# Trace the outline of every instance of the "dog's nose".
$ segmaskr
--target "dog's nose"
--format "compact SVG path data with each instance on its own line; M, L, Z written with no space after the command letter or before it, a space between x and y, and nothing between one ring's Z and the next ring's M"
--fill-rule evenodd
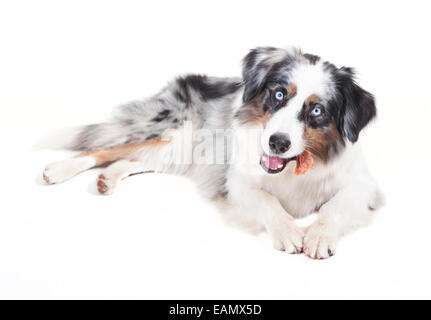
M291 142L288 135L286 134L280 133L276 133L272 135L271 135L269 139L269 144L270 150L276 154L280 154L284 153L290 148Z

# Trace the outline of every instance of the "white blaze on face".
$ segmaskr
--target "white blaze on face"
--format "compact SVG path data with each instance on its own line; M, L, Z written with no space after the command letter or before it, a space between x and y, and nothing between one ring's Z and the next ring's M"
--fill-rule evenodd
M291 143L289 150L283 154L278 156L285 158L289 158L294 157L300 154L304 151L306 146L303 139L304 123L298 119L300 113L307 98L314 94L320 97L327 97L330 93L330 83L331 79L329 73L325 72L321 62L315 65L305 64L301 64L293 70L289 79L289 84L294 84L298 88L295 96L289 99L286 105L272 115L266 126L261 138L261 144L264 152L269 155L273 155L269 147L269 140L270 136L276 133L283 133L289 136Z
M288 158L293 157L303 152L304 148L302 141L303 125L298 119L298 114L302 107L302 103L297 97L293 97L287 106L286 106L275 113L268 122L262 136L261 141L264 152L269 155L273 154L269 148L269 142L270 136L276 133L284 133L289 136L291 143L290 149L285 154L281 155L284 158Z

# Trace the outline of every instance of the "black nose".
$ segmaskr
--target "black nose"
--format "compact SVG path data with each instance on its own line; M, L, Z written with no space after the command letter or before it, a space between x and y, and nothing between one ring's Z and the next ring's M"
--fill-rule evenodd
M269 144L270 150L276 154L280 154L284 153L290 148L291 142L288 135L281 133L276 133L272 135L271 135L269 139Z

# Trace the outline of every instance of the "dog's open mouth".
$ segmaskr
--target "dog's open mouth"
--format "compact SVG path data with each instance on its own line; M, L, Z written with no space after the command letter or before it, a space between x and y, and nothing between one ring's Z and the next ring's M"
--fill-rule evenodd
M266 154L262 154L260 161L260 163L262 167L267 173L274 174L281 172L286 166L289 161L297 159L296 158L296 157L285 159L281 158L277 156L270 156Z
M275 174L283 171L287 164L292 160L296 160L296 167L294 173L296 175L301 175L306 173L306 172L314 167L314 162L313 158L311 154L307 149L301 154L291 158L286 159L275 156L270 156L266 154L262 154L260 161L261 166L267 173L271 174Z

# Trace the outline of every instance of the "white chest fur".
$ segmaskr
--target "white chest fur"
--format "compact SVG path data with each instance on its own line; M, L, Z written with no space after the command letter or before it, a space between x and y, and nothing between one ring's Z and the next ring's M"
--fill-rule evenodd
M321 205L327 201L336 193L340 186L337 176L321 164L316 165L316 167L304 175L294 175L295 163L294 161L287 166L281 174L273 175L267 175L261 179L261 185L264 190L277 197L281 204L289 214L298 218L303 217L312 213L318 209Z
M343 187L349 184L352 180L363 179L368 180L369 176L362 158L361 151L359 145L347 145L345 150L340 156L326 164L316 161L315 167L303 175L294 175L295 164L296 165L295 161L291 161L281 173L272 175L265 173L258 163L257 156L253 166L249 162L247 168L243 165L233 165L228 176L228 184L229 192L236 198L247 198L247 189L252 188L261 189L276 197L287 212L294 217L300 218L308 215L319 209L319 207L330 199Z

